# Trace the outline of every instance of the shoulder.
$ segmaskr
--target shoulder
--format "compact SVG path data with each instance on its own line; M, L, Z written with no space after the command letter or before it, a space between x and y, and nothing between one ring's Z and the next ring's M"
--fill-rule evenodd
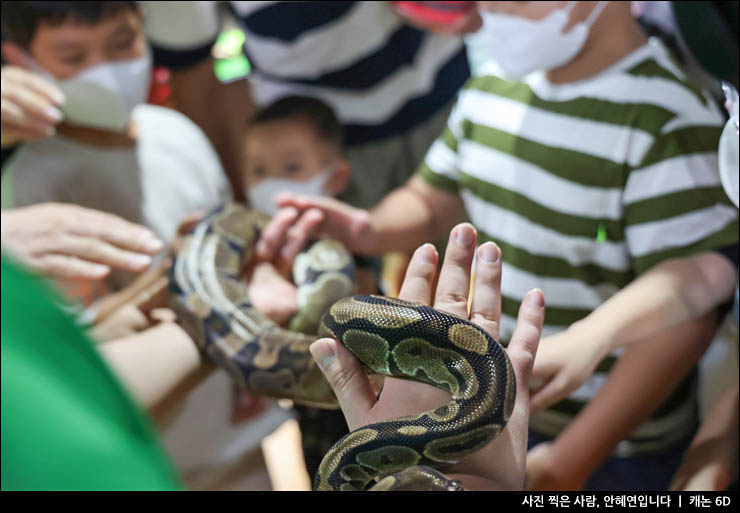
M215 154L210 142L204 132L191 120L185 115L173 109L149 104L143 104L136 107L132 114L137 126L137 136L139 143L150 146L157 145L176 146L186 153L204 151Z

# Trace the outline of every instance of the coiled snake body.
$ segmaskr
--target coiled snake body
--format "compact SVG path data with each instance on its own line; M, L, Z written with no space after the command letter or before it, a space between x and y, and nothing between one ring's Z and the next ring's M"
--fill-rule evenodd
M461 460L485 445L503 429L514 407L515 381L512 367L502 346L482 329L464 319L423 306L380 296L355 296L336 301L320 322L319 335L338 338L371 372L423 382L450 392L450 403L420 414L369 425L347 434L333 446L322 461L314 483L317 490L364 490L375 480L372 490L409 489L461 490L461 486L436 470ZM170 270L171 303L186 330L217 363L252 392L327 407L336 407L336 398L309 354L308 346L318 338L282 329L256 312L249 299L246 285L238 278L246 253L252 251L264 221L240 205L230 205L208 215L185 240Z

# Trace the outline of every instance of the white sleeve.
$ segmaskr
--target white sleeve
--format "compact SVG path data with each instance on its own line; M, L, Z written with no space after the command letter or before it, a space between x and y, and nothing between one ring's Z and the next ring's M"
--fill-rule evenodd
M188 51L212 44L220 32L221 24L219 13L219 2L213 1L138 1L144 17L145 29L149 38L153 45L171 51Z

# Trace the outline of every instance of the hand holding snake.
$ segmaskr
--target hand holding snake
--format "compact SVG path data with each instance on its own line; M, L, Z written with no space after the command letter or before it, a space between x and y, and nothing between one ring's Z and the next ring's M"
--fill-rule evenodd
M443 470L449 478L458 480L468 489L492 489L521 490L524 482L528 416L529 411L528 382L544 319L544 299L540 291L529 291L522 303L516 328L507 351L516 377L516 397L513 411L505 429L489 443L465 460ZM354 356L341 344L326 338L313 343L311 351L335 392L351 430L379 422L425 411L446 403L450 396L439 389L420 383L387 377L381 395L377 398L370 383ZM474 292L469 316L467 305L470 281L470 272L476 237L474 228L466 223L452 229L433 304L434 308L470 320L497 339L501 305L500 285L501 273L501 251L492 243L483 244L478 251ZM413 302L430 305L438 255L432 245L426 244L417 249L409 266L399 298Z

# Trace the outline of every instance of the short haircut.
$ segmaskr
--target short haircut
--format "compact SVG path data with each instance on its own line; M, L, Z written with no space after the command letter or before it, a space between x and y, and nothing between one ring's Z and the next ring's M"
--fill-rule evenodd
M252 126L271 121L279 120L300 119L309 123L320 138L330 144L338 150L342 148L343 136L342 126L332 108L322 101L312 97L296 96L288 96L278 100L257 112L250 120L249 125Z
M2 17L1 25L3 40L14 43L28 50L39 25L45 23L55 26L61 25L69 20L92 25L125 9L129 9L139 12L135 1L2 1L0 6Z

